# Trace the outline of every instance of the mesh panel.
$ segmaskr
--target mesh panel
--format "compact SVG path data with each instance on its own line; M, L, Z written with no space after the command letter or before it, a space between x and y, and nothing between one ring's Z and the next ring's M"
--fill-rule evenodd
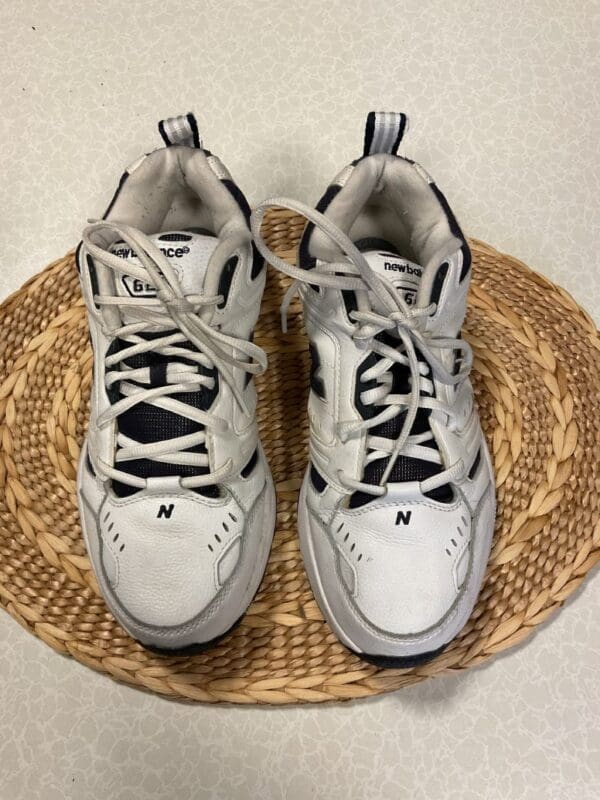
M200 432L204 427L195 421L147 403L139 403L117 417L117 426L120 433L142 444L156 442ZM173 464L146 459L118 463L118 469L141 478L174 476L191 477L208 473L208 467ZM186 358L177 358L177 362L195 365L199 373L215 378L214 389L202 387L196 392L187 392L170 395L173 399L197 409L208 410L218 394L218 376L216 370L208 370ZM135 369L150 367L150 387L164 385L167 365L173 358L152 352L137 355L123 362L127 366ZM122 498L135 493L139 489L113 480L113 491ZM207 486L195 490L203 496L219 497L218 486ZM158 338L174 333L161 331L143 334L143 338L147 340ZM130 347L129 343L118 340L110 347L113 352ZM187 449L187 452L206 453L205 445ZM115 402L123 397L118 389L113 389L111 401ZM198 352L190 343L185 343L187 349Z
M409 456L399 456L395 462L388 480L392 483L423 481L442 471L442 465ZM371 429L371 435L386 438L394 441L399 437L407 412L403 411L393 418ZM392 381L391 394L407 394L410 390L409 378L410 370L408 366L396 363L391 367ZM361 482L374 485L379 484L390 458L382 458L365 465ZM411 435L421 434L430 431L429 420L430 410L420 408L411 429ZM429 497L440 502L450 502L454 496L450 486L445 485L428 493ZM375 499L373 495L362 492L355 492L350 496L349 507L354 508L361 506ZM390 347L398 348L398 340L385 333L376 337ZM357 383L357 394L373 387ZM439 449L433 437L426 444L434 449ZM367 406L369 416L374 416L376 412L375 406ZM426 362L417 350L418 359L422 364ZM381 358L375 354L371 354L377 362ZM427 392L420 392L424 396L432 396ZM372 366L373 360L368 366ZM362 368L358 374L362 374Z
M159 236L159 241L180 242L191 241L192 237L188 234L175 232L166 233Z

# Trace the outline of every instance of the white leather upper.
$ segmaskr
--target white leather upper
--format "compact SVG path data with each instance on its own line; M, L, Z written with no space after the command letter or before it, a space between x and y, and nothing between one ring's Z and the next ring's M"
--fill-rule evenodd
M146 487L126 497L115 496L109 481L103 482L89 466L98 458L110 465L115 457L117 422L100 428L96 420L111 405L105 384L105 354L111 342L106 329L115 326L116 308L98 307L93 300L94 289L87 264L85 248L81 248L78 257L82 288L86 302L94 359L94 374L89 427L79 469L78 484L82 524L90 556L105 598L118 620L132 635L146 643L175 648L211 639L227 630L243 613L256 590L267 559L274 523L274 490L259 440L255 417L256 391L243 369L234 368L235 382L244 399L246 410L242 410L223 379L209 413L227 422L227 427L206 428L206 448L212 472L231 461L232 473L221 485L219 498L206 497L199 491L182 488L177 477L149 478ZM161 174L158 151L151 155L155 164L139 182L141 191L145 187L161 196L155 213L181 219L185 203L169 212L174 190L168 181L181 161L191 182L208 181L211 193L224 193L215 212L225 221L232 199L216 178L226 176L218 160L205 158L201 152L187 153L188 148L171 148L164 152L165 174ZM252 250L249 243L235 252L238 260L224 308L210 308L210 323L226 334L248 340L258 317L266 270L252 279ZM218 295L219 276L209 273L186 278L187 291ZM101 264L95 264L100 292L107 295L120 294L113 273ZM139 197L134 193L121 213L134 215ZM245 476L241 473L256 451L255 467ZM132 174L151 159L142 159L129 170ZM145 225L161 223L145 214ZM227 235L226 222L219 233Z
M180 625L203 611L223 587L238 563L246 515L232 496L213 502L192 492L183 492L174 486L171 491L147 489L141 496L120 499L109 493L100 507L98 519L100 530L102 564L112 590L129 613L139 621L149 625L164 626Z
M452 606L465 578L469 562L469 547L471 540L471 521L469 509L460 499L450 505L432 502L421 495L416 484L406 484L406 500L374 501L366 507L354 509L340 509L331 521L328 530L335 543L341 577L358 610L374 626L393 634L404 635L418 633L439 622ZM401 519L409 519L406 525Z
M360 648L366 631L380 631L383 638L416 639L451 617L471 570L476 537L491 538L491 520L487 503L477 530L473 517L491 483L490 465L469 379L457 388L435 381L436 397L446 402L452 410L450 418L433 411L429 421L445 465L463 461L465 476L456 482L452 503L439 503L423 495L419 483L389 484L385 498L374 498L365 506L346 508L348 493L337 478L338 470L360 481L364 464L367 436L357 435L342 443L337 431L337 422L362 419L356 407L356 373L366 354L351 338L351 329L339 291L333 289L317 292L303 287L306 329L318 353L320 365L316 375L324 387L324 399L311 390L309 402L311 460L328 485L319 493L307 476L305 494L311 531L303 534L312 536L313 569L318 572L325 603L336 607L335 595L344 596L344 626L335 630ZM468 282L459 283L463 255L459 252L448 258L448 273L438 310L427 322L433 336L459 330L465 311ZM479 452L480 465L472 479L466 475ZM409 524L397 523L398 513L411 511ZM334 571L325 567L328 550L333 554ZM473 603L480 584L467 587ZM446 352L439 356L446 362L453 354Z

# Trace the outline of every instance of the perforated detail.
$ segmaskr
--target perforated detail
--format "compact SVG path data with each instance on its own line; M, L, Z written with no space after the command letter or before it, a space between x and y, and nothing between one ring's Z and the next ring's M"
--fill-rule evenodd
M462 526L467 526L467 522L466 518L461 516L461 526L457 526L456 531L456 535L451 537L448 545L445 549L446 554L450 557L454 557L457 548L462 545L466 533Z
M160 241L173 242L180 242L191 241L192 236L184 233L174 232L160 235L159 238Z
M481 447L478 451L469 471L468 476L469 479L472 480L477 472L481 461Z
M189 435L203 429L198 423L148 403L139 403L119 416L117 422L119 432L132 439L143 444ZM120 463L120 469L141 478L176 476L185 477L205 474L209 471L208 467L172 464L148 459L139 459ZM208 411L218 394L219 386L218 372L214 369L209 370L181 357L180 362L190 364L214 380L213 388L202 387L199 391L174 394L173 398L192 407ZM130 368L150 368L150 381L158 381L158 386L163 381L169 357L151 351L123 361ZM133 496L139 489L113 480L112 489L118 497ZM211 497L219 497L218 486L208 486L195 489L197 493ZM115 340L108 349L107 356L131 346L127 342ZM117 402L122 396L116 383L109 391L112 403ZM170 332L139 334L147 339L163 337ZM204 445L190 448L190 452L207 453ZM193 349L191 344L187 344L188 349Z
M115 525L113 521L109 522L110 518L110 512L107 512L104 517L103 522L106 527L104 533L105 537L111 539L112 544L117 548L120 553L124 551L126 546L123 541L119 546L119 542L121 534L117 530L113 535L112 531L113 532Z
M360 562L363 557L363 553L357 550L356 541L350 538L350 531L345 530L344 522L342 522L337 529L336 534L341 539L340 546L344 545L344 550L345 554L348 559L353 558L356 562Z

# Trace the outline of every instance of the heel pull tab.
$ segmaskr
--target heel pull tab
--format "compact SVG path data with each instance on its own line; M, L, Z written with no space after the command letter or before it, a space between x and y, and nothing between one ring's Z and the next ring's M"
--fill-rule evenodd
M167 147L175 145L181 145L200 149L202 145L196 120L194 114L190 113L162 120L158 124L158 129L161 136Z
M379 153L396 154L401 141L408 128L408 118L404 113L388 112L371 112L367 115L364 140L364 157Z

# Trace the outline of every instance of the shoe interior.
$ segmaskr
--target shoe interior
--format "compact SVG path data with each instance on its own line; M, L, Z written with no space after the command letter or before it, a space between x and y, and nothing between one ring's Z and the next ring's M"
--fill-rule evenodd
M318 207L324 213L354 241L377 240L390 244L398 255L423 266L436 262L436 266L447 256L464 245L464 237L443 195L420 166L407 159L385 154L378 154L361 159L343 171L329 188ZM309 229L305 235L300 256L305 263L310 256L325 260L334 260L340 253L319 230Z
M157 150L143 157L125 172L103 219L133 227L152 237L163 234L165 242L180 242L193 239L184 232L224 240L241 233L239 241L250 249L250 235L248 226L249 208L243 195L218 160L207 151L183 146L173 146ZM145 443L188 435L202 430L203 426L192 420L165 410L154 404L143 402L125 411L118 418L118 431L133 440ZM142 478L176 475L184 477L206 473L209 469L149 459L137 459L121 464L122 470ZM179 270L193 270L196 286L207 285L206 275L210 265L209 258L214 248L200 249L197 262L190 255ZM124 293L114 285L114 273L87 259L93 282L102 294ZM214 389L179 393L175 399L198 409L209 410L217 395L218 385L217 381ZM128 359L126 366L133 369L166 366L170 357L154 353L145 353ZM235 256L224 264L221 273L210 278L224 295L227 289L223 278L228 278L230 283L238 261ZM97 244L113 252L120 236L108 229L95 233ZM112 489L120 498L134 494L137 489L113 480ZM212 485L194 490L199 494L215 497L220 493L218 487ZM262 264L256 251L252 250L252 278L256 277ZM117 339L111 345L112 352L130 344ZM109 310L117 325L123 322L117 317L120 312L113 308ZM113 403L122 398L117 385L113 390ZM145 338L154 338L157 334L147 332L139 335ZM207 452L203 445L192 449L196 452Z
M125 173L104 217L107 221L113 219L136 228L149 235L162 232L186 229L200 229L222 239L241 229L247 230L249 210L246 200L220 164L208 151L181 146L173 146L156 150L142 158ZM113 244L109 234L105 234L104 247Z

